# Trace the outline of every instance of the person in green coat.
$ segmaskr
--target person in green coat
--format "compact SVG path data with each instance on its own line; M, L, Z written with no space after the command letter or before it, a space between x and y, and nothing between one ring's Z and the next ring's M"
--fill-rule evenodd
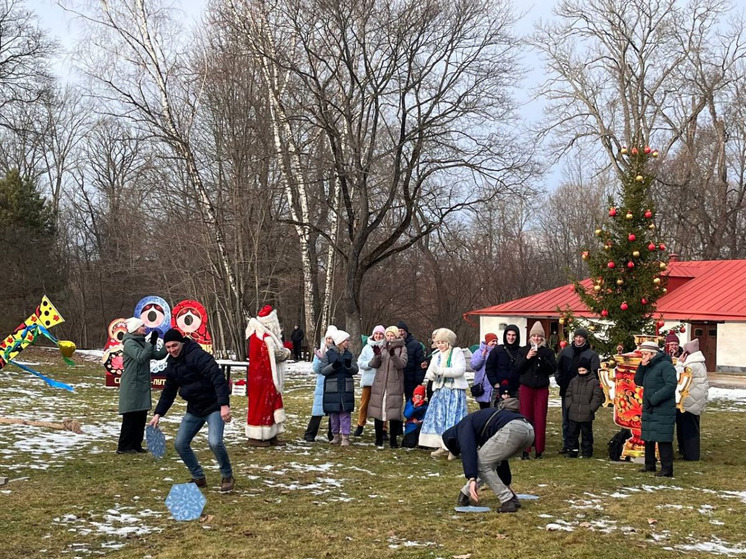
M656 472L656 459L655 450L657 442L661 461L661 470L655 476L662 477L673 477L673 441L676 412L675 394L677 383L676 371L669 356L662 352L654 342L645 342L638 347L642 357L634 378L635 384L643 388L642 417L642 428L641 437L645 444L645 466L641 472Z
M164 348L156 349L158 334L155 330L146 338L146 327L141 319L133 317L126 320L127 332L123 339L124 371L121 377L118 412L122 417L122 423L118 445L117 454L131 454L147 452L142 445L147 415L151 407L151 382L150 363L151 359L163 359L167 355Z

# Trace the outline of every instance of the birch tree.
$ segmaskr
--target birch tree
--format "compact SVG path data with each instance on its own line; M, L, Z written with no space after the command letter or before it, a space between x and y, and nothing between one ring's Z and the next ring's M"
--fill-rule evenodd
M456 3L434 0L381 3L358 1L342 4L308 1L283 0L274 5L266 2L230 2L230 17L250 37L272 34L271 44L256 45L255 51L280 75L288 72L293 85L277 103L293 110L290 126L308 126L324 136L330 156L325 166L332 186L338 181L340 196L339 216L342 235L334 242L327 229L318 232L334 245L343 269L345 324L355 344L360 338L360 301L362 280L370 269L399 254L436 229L446 217L503 190L520 185L528 175L527 154L512 133L513 118L510 87L520 75L516 62L517 44L510 31L513 18L508 6L499 2L472 0Z

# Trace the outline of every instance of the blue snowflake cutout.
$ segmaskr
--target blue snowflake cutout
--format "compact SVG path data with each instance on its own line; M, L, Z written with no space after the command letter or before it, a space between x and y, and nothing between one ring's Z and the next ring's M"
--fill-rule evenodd
M146 428L146 436L147 448L155 458L162 458L165 454L166 447L165 442L165 435L159 428L148 425Z
M173 518L178 521L187 521L199 519L206 503L206 499L198 487L193 483L185 483L183 484L174 484L171 489L165 501L165 503Z

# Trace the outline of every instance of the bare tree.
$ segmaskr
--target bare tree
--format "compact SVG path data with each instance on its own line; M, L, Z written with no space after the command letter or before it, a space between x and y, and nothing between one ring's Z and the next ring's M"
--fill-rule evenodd
M354 2L344 5L312 1L301 3L284 0L275 5L263 2L229 2L232 18L252 36L273 33L272 48L258 44L255 50L274 68L291 74L292 86L280 102L292 110L289 126L312 127L325 137L330 157L326 168L340 187L342 237L334 244L344 271L344 306L346 325L354 341L359 340L361 322L360 303L362 282L369 269L402 252L433 231L451 214L526 180L529 156L511 134L513 114L508 90L520 75L516 62L517 44L509 29L514 20L506 4L480 0L452 3L440 1L381 3ZM319 231L328 238L330 231Z

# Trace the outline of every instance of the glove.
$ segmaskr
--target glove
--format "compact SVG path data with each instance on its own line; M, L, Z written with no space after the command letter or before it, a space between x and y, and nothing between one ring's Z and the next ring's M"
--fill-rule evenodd
M157 344L158 338L158 331L155 330L151 332L149 341L151 345L155 346Z
M337 370L342 367L342 362L338 360L337 360L332 364L332 368L335 370Z
M392 346L389 350L389 352L390 356L394 356L395 352L395 348L393 347Z
M349 368L351 365L351 360L352 359L348 358L344 360L344 364L346 368Z
M376 345L374 346L373 347L373 351L375 355L380 355L381 353L381 346Z

